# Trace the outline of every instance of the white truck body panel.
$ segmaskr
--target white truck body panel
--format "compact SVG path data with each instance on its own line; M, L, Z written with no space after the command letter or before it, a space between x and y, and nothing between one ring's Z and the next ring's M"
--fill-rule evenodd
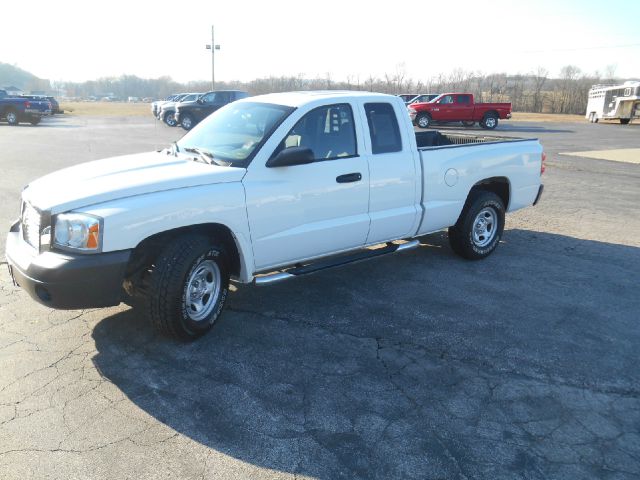
M46 176L31 183L23 193L23 200L40 210L55 214L72 211L100 216L104 222L102 253L133 249L151 235L182 227L205 224L220 224L231 230L241 259L240 282L250 282L256 273L381 242L411 238L455 224L471 189L477 182L494 177L506 178L510 186L509 212L532 204L540 186L541 147L536 140L448 146L418 149L414 132L404 104L399 97L362 92L295 92L254 97L237 102L259 102L290 106L296 108L272 133L246 168L216 166L193 161L193 155L171 155L166 151L120 157L79 165ZM265 164L278 145L305 114L317 107L345 103L352 107L357 145L357 156L286 167L270 168ZM368 103L392 104L403 142L401 151L379 154L373 153L370 131L364 107ZM362 175L360 182L336 183L336 177L357 172ZM206 121L195 128L206 128Z
M23 199L42 210L49 210L53 214L107 201L151 193L210 184L240 181L245 170L215 166L193 161L191 157L167 155L166 152L150 152L139 154L122 156L85 163L57 171L31 182L23 193Z
M424 173L423 187L425 215L418 236L445 228L455 223L462 210L468 193L474 185L484 179L499 177L505 177L509 180L511 194L506 211L514 211L532 204L537 194L540 183L540 160L543 149L536 140L526 141L510 142L507 150L502 143L491 143L475 145L471 148L461 145L419 149ZM450 171L458 179L454 185L447 185L445 178Z

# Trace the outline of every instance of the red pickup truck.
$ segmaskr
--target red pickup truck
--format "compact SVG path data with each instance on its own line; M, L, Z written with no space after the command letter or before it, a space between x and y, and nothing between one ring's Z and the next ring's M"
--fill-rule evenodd
M434 122L442 123L451 122L461 122L468 127L478 122L481 127L487 129L494 129L498 124L499 119L511 119L511 103L474 103L474 94L464 93L444 93L427 103L411 104L408 108L410 117L414 124L421 128L428 128Z

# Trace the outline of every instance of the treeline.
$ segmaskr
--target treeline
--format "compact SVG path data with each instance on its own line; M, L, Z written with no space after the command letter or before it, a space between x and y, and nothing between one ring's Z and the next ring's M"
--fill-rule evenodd
M470 71L458 70L448 74L442 74L425 81L418 81L408 78L401 68L381 78L371 76L365 79L351 76L343 80L334 80L330 74L322 78L305 78L301 75L293 77L282 76L257 79L247 82L216 82L216 89L246 89L251 95L296 90L339 89L372 91L392 94L411 93L469 92L474 94L479 102L512 102L514 111L583 114L586 107L588 90L593 84L623 82L615 77L613 67L608 67L604 75L597 74L587 75L577 67L569 65L562 68L559 78L550 78L547 69L539 68L535 72L527 74L508 75L504 73L482 74ZM211 84L205 81L182 83L177 82L168 77L153 79L143 79L129 74L114 78L106 78L80 83L66 82L54 85L54 89L63 90L69 98L112 95L124 99L130 96L161 98L175 92L205 92L211 89Z

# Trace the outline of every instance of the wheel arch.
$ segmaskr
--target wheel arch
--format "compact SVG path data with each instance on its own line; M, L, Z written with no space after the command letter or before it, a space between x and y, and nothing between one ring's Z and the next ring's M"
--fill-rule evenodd
M239 278L246 276L248 272L244 272L243 264L242 251L238 241L231 229L225 225L218 223L205 223L194 225L174 228L153 234L140 241L133 250L126 271L126 277L133 277L142 269L153 262L164 246L184 235L204 235L211 239L221 243L229 257L229 271L232 277Z
M499 113L495 110L489 110L483 114L483 119L492 114L497 118L499 119L500 118Z
M475 183L471 188L467 196L466 202L468 202L473 194L478 191L489 191L495 193L503 201L506 212L508 209L511 196L511 185L509 179L506 177L498 176L500 177L492 177L481 180Z

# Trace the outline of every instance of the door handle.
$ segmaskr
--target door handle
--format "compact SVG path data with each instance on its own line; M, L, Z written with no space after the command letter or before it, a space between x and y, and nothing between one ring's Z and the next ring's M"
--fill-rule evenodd
M361 173L351 173L342 175L336 177L336 182L339 183L347 183L361 181L362 177Z

